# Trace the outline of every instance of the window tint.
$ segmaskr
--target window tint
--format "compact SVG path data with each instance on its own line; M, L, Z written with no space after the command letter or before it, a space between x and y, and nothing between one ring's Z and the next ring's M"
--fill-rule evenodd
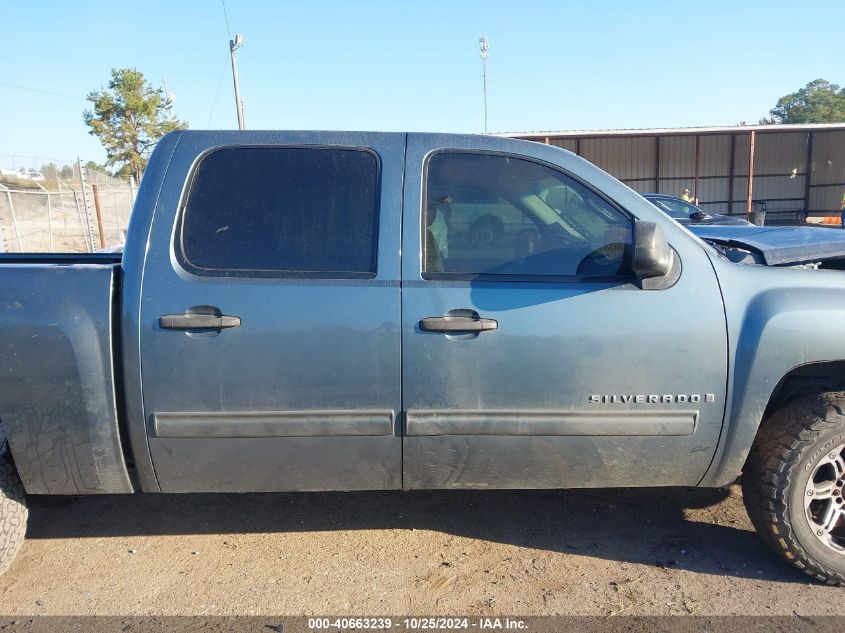
M630 275L630 252L632 225L629 218L585 186L549 167L520 158L474 153L441 153L432 156L427 165L426 198L424 218L424 277L431 278L453 275L487 275L613 277Z
M217 275L286 275L343 278L375 275L376 267L378 160L372 153L360 150L327 148L267 148L243 147L216 150L203 158L195 171L182 218L180 260L192 273Z

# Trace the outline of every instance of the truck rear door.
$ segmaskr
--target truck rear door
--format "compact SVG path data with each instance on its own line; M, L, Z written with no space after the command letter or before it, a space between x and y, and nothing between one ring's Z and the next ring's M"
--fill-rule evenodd
M576 157L542 145L487 138L411 134L408 138L403 233L403 401L406 414L403 485L407 488L536 488L697 484L711 460L721 428L725 402L726 350L725 319L717 280L705 252L679 227L665 226L667 237L679 255L682 270L674 285L645 291L632 275L630 265L632 231L635 220L667 220L620 183Z
M174 152L154 217L145 264L141 306L141 364L145 418L151 456L160 488L166 492L388 489L401 487L401 440L396 422L400 411L400 205L405 135L377 134L251 133L185 133Z

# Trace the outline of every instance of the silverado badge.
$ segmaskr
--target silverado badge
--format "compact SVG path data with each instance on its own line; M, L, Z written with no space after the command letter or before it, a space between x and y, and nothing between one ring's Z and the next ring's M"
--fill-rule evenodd
M715 403L715 394L711 393L702 394L666 394L662 395L652 394L594 394L589 396L589 403L594 404L653 404L690 403L695 404L703 402L710 403Z

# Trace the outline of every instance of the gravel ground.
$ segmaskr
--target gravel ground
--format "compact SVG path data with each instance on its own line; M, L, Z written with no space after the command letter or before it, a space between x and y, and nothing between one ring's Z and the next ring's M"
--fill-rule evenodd
M10 615L161 615L266 614L403 615L691 614L706 615L845 615L842 590L815 584L771 554L757 537L744 512L739 488L724 490L672 489L618 489L614 490L214 495L152 495L128 497L32 498L29 536L15 564L0 580L0 612Z

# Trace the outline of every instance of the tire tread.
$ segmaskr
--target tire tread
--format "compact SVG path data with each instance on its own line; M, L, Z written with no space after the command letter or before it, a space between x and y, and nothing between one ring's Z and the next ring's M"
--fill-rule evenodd
M25 492L10 454L7 443L0 438L0 574L4 573L12 563L25 538L28 514Z
M840 430L845 426L845 392L828 392L800 398L790 403L762 423L748 457L742 479L743 500L752 523L765 542L790 564L817 580L830 585L845 585L845 573L822 563L809 554L797 539L788 509L788 494L793 483L795 468L801 457L826 432Z

